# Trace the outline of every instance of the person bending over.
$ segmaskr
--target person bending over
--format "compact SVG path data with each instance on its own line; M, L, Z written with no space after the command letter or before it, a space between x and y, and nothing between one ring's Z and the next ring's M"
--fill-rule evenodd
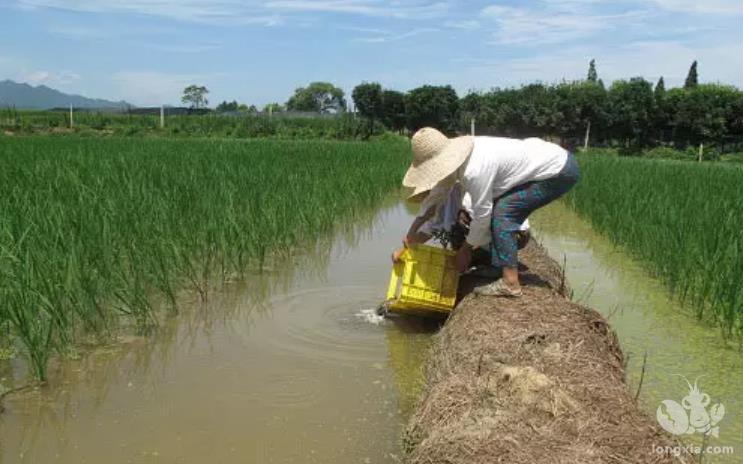
M518 273L517 234L521 226L532 212L562 196L579 181L579 170L575 156L558 145L535 138L519 139L483 136L464 136L450 139L436 129L424 128L415 133L412 139L413 160L403 180L403 185L413 190L408 200L421 203L419 214L414 220L403 240L403 246L424 242L429 235L420 231L424 224L438 215L451 195L453 187L459 186L462 195L469 195L472 203L470 229L464 244L457 250L456 260L458 271L463 272L469 269L473 250L490 242L490 266L502 268L503 277L490 284L474 288L477 294L516 297L522 294Z

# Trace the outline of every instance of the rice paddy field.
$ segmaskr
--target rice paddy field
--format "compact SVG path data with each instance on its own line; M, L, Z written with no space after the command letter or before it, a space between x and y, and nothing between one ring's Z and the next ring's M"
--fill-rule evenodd
M646 265L651 274L657 277L687 306L693 309L698 317L718 326L726 339L743 342L743 237L743 188L743 168L717 163L698 163L603 156L586 153L580 159L582 174L581 181L568 196L568 203L590 221L594 228L628 251Z
M389 271L389 253L415 214L394 193L411 157L408 141L398 138L361 142L267 139L82 137L0 136L0 389L45 379L44 386L7 396L0 426L0 462L75 462L112 455L111 462L156 462L162 455L174 462L233 461L237 455L265 462L398 462L400 429L418 400L423 366L436 325L375 319L374 308L382 298ZM675 388L676 374L703 375L716 396L739 412L738 393L727 372L740 372L738 351L712 345L718 334L682 313L688 306L701 318L720 327L726 340L743 341L741 211L743 169L728 165L581 155L582 180L565 201L551 206L535 216L535 232L559 253L608 259L591 263L571 281L573 288L596 287L591 305L604 309L610 318L620 302L627 315L612 320L629 352L632 384L646 374L638 353L650 353L642 400L650 411ZM736 445L742 421L732 413L723 438ZM628 261L636 261L651 273L629 273ZM684 305L658 304L670 291ZM567 260L568 270L585 262Z
M383 198L396 188L410 157L408 143L399 139L368 143L350 142L258 140L148 139L53 137L0 138L0 346L5 356L24 356L38 379L45 380L50 356L69 354L81 340L106 338L124 323L143 328L154 325L162 307L178 312L178 291L191 290L207 300L211 283L244 278L249 273L272 267L272 257L299 254L312 247L319 237L329 235L339 223L350 222L378 206Z

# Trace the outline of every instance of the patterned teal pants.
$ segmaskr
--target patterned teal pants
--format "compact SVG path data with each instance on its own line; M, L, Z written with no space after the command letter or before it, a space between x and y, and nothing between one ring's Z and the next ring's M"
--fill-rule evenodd
M491 264L496 267L517 267L518 263L517 252L517 242L515 233L532 212L564 195L578 182L580 176L577 161L572 153L568 155L566 164L556 176L545 180L530 182L513 188L494 201L492 221Z

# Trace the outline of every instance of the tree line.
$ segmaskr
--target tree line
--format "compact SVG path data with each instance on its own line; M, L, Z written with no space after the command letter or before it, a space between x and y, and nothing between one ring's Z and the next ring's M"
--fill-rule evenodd
M550 84L534 83L515 88L496 88L483 92L472 92L459 99L452 86L422 86L404 94L386 90L376 83L362 83L353 90L353 98L359 113L373 121L377 119L390 129L414 131L423 126L434 126L450 134L468 133L473 119L479 134L495 134L514 137L545 136L557 137L569 142L583 143L587 137L592 145L638 148L666 145L681 147L726 141L743 142L743 92L732 86L720 84L699 84L697 62L693 62L683 88L666 89L663 76L654 84L640 77L615 81L607 88L598 76L595 61L591 60L586 80Z
M267 113L288 111L326 113L339 113L347 111L347 104L343 90L328 82L313 82L307 86L298 88L285 104L271 103L264 105L261 111ZM193 108L203 107L205 101L209 102L203 97L209 92L205 87L189 86L184 91L182 102L188 104ZM254 105L247 106L236 101L223 101L214 108L217 113L237 112L256 113L260 110ZM193 87L203 92L199 98L193 98Z
M724 143L743 144L743 93L733 86L716 83L699 84L697 62L692 63L683 87L666 89L663 76L654 84L641 77L614 81L607 87L599 77L595 61L591 59L586 79L548 84L539 82L510 88L497 87L487 91L469 93L461 98L451 86L426 85L404 92L384 88L377 82L363 82L354 88L351 97L358 113L367 120L366 129L367 136L378 133L382 126L397 132L413 131L426 126L433 126L451 135L469 133L473 120L479 134L499 135L524 138L532 136L559 138L569 144L581 144L588 140L591 146L612 146L632 149L661 146L683 147ZM298 88L285 104L271 103L262 108L264 112L296 111L324 113L341 113L347 111L347 101L343 90L327 82L314 82L305 87ZM240 111L254 113L257 108L224 101L217 106L217 112ZM192 85L183 100L199 106L205 104L205 88L196 88L203 93L194 98Z

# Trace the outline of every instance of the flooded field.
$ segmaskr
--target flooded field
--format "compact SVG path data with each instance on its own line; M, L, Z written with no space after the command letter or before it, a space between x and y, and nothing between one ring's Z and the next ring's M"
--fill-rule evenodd
M689 391L685 378L693 385L697 380L700 391L710 396L706 410L719 403L724 405L725 415L719 424L719 438L711 438L708 444L718 446L734 446L735 455L705 456L705 462L743 462L743 354L734 347L726 346L721 340L719 330L696 320L688 309L682 308L659 282L650 277L641 264L613 245L604 237L593 231L590 225L562 203L558 202L536 213L532 220L536 237L557 261L566 264L566 276L574 291L574 299L598 310L607 317L619 336L625 356L629 356L628 377L634 392L639 385L645 354L647 359L640 397L641 406L654 416L660 403L669 399L680 404ZM701 444L701 434L683 435L681 440Z
M315 256L299 257L291 272L277 270L252 277L249 284L235 284L213 293L206 308L195 307L166 323L151 337L125 337L124 342L50 367L51 385L40 390L8 397L0 422L0 461L4 463L173 463L236 462L293 463L393 462L398 458L400 430L416 399L421 380L420 369L434 327L417 321L378 322L371 311L383 299L390 270L389 257L411 217L401 204L381 210L370 225L342 235ZM7 367L1 376L21 375Z
M369 224L339 235L312 255L295 258L294 264L252 276L247 283L232 283L212 294L206 308L195 302L179 316L168 320L152 335L123 337L121 342L50 365L50 384L45 388L12 396L5 401L6 410L0 417L0 463L193 463L210 462L325 463L368 463L397 462L401 456L400 432L417 399L422 380L421 369L436 326L419 320L379 321L371 310L383 299L390 268L389 255L412 216L402 203L383 208ZM689 391L682 375L727 409L718 436L709 443L736 447L736 456L743 451L743 355L721 343L716 330L702 325L670 299L665 289L645 273L643 267L591 230L589 225L560 203L537 213L533 221L536 236L559 262L567 262L567 276L577 299L607 314L618 333L629 362L630 386L637 389L646 352L647 364L639 401L652 415L663 400L681 401ZM19 364L9 364L0 373L5 383L25 374ZM705 462L737 462L733 456L710 456Z

